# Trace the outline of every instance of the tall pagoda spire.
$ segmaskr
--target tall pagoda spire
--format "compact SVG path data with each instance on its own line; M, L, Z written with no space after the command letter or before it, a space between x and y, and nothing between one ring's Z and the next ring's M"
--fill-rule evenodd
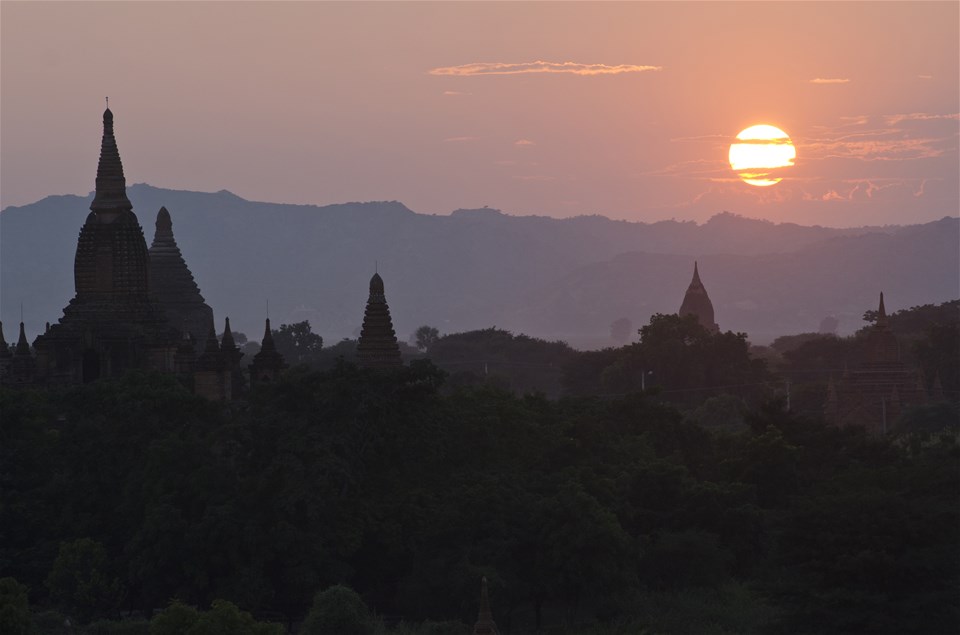
M481 583L481 591L478 618L473 630L473 635L498 635L498 631L491 612L488 593L488 585L486 577L483 577Z
M695 315L701 325L709 331L715 333L719 331L719 327L714 320L714 311L712 303L701 281L698 270L698 264L695 260L693 276L678 313L682 317L688 315Z
M112 302L141 303L147 301L148 283L148 254L143 232L132 210L132 206L126 195L123 171L113 132L113 113L107 108L103 117L104 130L96 181L96 192L88 216L79 236L74 267L77 300L85 301L96 296L99 300L108 299Z
M103 114L103 132L100 156L96 179L96 193L90 208L93 212L111 215L124 211L132 211L132 205L126 194L123 168L114 134L113 117L112 111L108 107Z
M385 368L402 366L399 348L385 296L383 278L376 272L370 280L369 295L357 349L358 362L361 366L371 368Z

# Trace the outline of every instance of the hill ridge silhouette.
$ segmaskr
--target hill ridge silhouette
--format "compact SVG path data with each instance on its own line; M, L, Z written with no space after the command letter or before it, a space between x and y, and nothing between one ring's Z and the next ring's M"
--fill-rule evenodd
M721 328L747 332L755 342L781 334L814 330L825 315L839 316L842 332L853 332L884 289L891 310L957 298L960 289L957 237L960 233L960 219L949 217L921 225L839 228L779 223L721 212L704 223L670 220L650 223L616 220L597 215L558 219L542 216L514 216L492 208L459 210L449 215L420 214L397 201L308 205L248 201L230 192L194 192L165 189L139 183L127 189L148 243L152 240L156 213L162 205L170 211L178 244L219 322L227 315L237 330L258 334L269 298L272 320L278 324L307 319L329 343L353 334L359 325L374 261L379 261L399 337L405 338L423 323L447 332L497 326L539 337L564 339L579 347L606 346L609 323L628 316L638 328L655 312L676 312L697 258ZM56 322L73 293L73 261L77 235L89 208L90 196L54 195L28 205L5 208L0 215L0 317L11 325L19 321L19 304L23 301L28 333L36 335L45 321Z

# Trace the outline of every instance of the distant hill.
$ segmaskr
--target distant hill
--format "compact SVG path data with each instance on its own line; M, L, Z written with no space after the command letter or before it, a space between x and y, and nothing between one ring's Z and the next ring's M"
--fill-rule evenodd
M510 216L494 209L458 210L447 216L417 214L398 202L350 203L326 206L286 205L247 201L228 192L206 193L166 190L139 183L127 189L148 244L152 241L156 212L165 205L173 218L175 237L219 323L227 315L235 328L259 338L268 300L275 324L307 319L328 343L354 334L362 319L368 281L377 260L399 337L405 339L421 324L432 324L445 333L494 326L546 338L561 338L578 347L611 345L607 329L614 319L628 316L638 328L652 313L677 311L696 258L722 328L748 332L756 342L781 334L814 330L825 315L840 317L842 333L857 330L864 311L875 307L880 289L886 292L888 310L953 299L960 295L960 220L950 217L925 225L839 229L772 223L721 213L704 223L665 221L651 224L616 221L599 216L564 219ZM91 196L52 196L30 205L7 208L0 213L0 315L12 340L22 301L30 337L47 321L56 322L73 293L73 261L77 236L88 212Z

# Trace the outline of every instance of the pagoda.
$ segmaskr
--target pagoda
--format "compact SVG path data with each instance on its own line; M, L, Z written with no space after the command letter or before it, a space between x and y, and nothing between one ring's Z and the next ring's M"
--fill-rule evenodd
M357 358L360 366L368 368L387 368L400 367L402 363L398 344L385 296L383 279L375 272L369 283L369 296L366 306L362 328L357 347Z
M889 431L906 407L923 404L928 400L919 371L909 367L901 361L899 342L890 327L885 308L884 297L881 291L876 321L866 334L865 356L854 370L845 373L838 383L831 379L828 385L825 413L827 421L839 427L860 426L875 435L882 435Z
M269 318L266 319L264 336L261 345L260 351L254 355L249 370L251 388L264 384L275 382L287 366L281 354L277 350L272 335Z
M174 238L170 214L164 206L160 208L156 219L154 240L148 251L149 255L149 283L150 295L163 309L170 324L174 327L189 334L196 343L196 351L199 355L205 349L205 340L214 323L212 308L207 305L193 276L186 263Z
M711 333L719 333L719 327L714 320L714 309L711 301L700 279L697 264L695 260L693 277L687 289L678 313L680 317L688 315L695 315L702 326Z
M499 635L499 632L493 619L489 601L488 590L488 584L485 575L481 582L481 592L479 609L477 622L476 622L472 631L473 635Z
M103 131L94 198L79 236L74 265L75 296L64 310L63 317L35 340L37 371L40 378L49 383L77 383L118 376L132 369L173 370L173 359L179 339L177 330L170 327L162 309L151 297L149 291L149 255L143 233L126 194L124 173L114 134L114 116L108 107L103 114Z

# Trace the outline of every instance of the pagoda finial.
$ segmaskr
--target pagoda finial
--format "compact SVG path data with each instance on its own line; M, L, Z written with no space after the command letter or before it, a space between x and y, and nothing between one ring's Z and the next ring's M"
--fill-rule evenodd
M880 296L878 312L878 319L882 318L886 319L887 315L885 310L884 295L881 290Z

